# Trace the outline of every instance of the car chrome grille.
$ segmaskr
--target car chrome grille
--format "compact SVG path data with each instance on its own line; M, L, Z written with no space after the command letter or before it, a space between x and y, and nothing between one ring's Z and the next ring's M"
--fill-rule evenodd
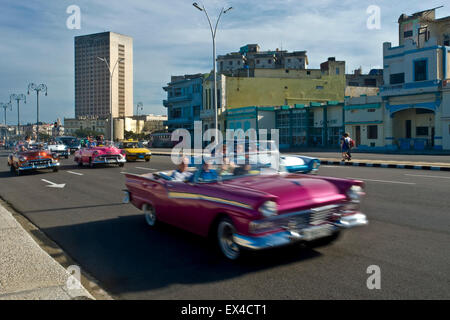
M29 163L31 166L41 166L48 165L52 162L51 161L50 159L44 159L42 160L30 160Z

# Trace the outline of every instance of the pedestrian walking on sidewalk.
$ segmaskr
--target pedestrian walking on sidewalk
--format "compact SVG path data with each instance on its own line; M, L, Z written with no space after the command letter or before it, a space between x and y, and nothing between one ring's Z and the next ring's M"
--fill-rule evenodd
M341 147L342 157L342 161L348 160L349 162L351 159L351 150L353 146L353 141L350 137L348 133L344 133L341 139Z

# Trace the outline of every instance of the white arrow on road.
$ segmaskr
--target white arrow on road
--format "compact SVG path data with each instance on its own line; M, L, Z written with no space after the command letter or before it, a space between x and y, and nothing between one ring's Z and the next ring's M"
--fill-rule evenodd
M43 181L49 184L48 186L47 184L47 187L56 188L64 188L65 186L65 184L57 184L47 180L43 179L40 180Z

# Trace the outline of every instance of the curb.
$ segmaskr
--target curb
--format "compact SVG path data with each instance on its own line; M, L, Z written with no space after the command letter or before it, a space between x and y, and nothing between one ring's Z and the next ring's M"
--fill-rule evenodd
M374 163L368 162L345 162L329 160L318 158L320 160L321 164L332 165L354 166L369 167L389 168L406 169L426 170L441 171L450 171L450 167L435 166L429 165L422 165L400 164ZM152 155L159 156L170 156L171 154L166 152L162 153L156 152L152 152Z
M321 164L332 165L352 166L373 167L389 168L406 169L426 170L441 171L450 171L450 167L433 166L427 165L421 165L399 164L392 164L378 163L356 162L350 162L332 161L319 159L321 162Z

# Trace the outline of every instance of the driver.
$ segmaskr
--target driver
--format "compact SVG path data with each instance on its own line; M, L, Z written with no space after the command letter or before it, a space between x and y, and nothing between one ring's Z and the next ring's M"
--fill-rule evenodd
M187 157L183 158L178 166L179 167L175 170L174 171L171 176L173 181L187 181L192 175L192 173L187 171L189 160Z
M216 170L215 170L211 168L211 164L209 161L205 161L203 165L199 176L199 179L208 181L209 180L217 180L217 175L218 177Z

